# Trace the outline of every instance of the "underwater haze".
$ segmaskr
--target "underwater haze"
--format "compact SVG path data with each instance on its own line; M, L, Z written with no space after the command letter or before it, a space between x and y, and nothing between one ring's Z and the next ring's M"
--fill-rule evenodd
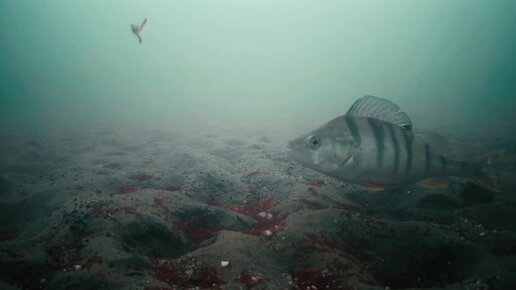
M506 0L383 0L182 0L0 0L0 289L133 289L152 290L181 289L328 289L363 290L402 289L493 290L516 289L516 35L516 1Z
M268 129L290 129L307 124L321 123L344 113L356 98L369 94L392 100L410 114L417 127L446 126L496 128L515 123L513 109L516 104L516 34L515 3L511 1L159 1L22 1L2 1L2 24L4 28L0 42L2 64L0 68L1 120L2 129L24 130L35 127L49 128L111 126L149 126L173 128L177 122L237 124ZM149 21L143 33L143 44L139 45L129 28L129 23L139 23L146 17Z

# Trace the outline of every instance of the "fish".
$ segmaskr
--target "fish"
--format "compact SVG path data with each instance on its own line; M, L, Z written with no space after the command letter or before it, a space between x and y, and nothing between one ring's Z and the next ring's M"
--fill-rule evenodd
M503 154L503 150L493 151L474 159L468 160L456 160L448 157L435 150L433 146L414 134L412 130L413 125L408 115L400 110L399 106L386 99L368 95L357 100L349 109L346 114L333 119L320 127L289 142L288 147L291 158L301 164L312 169L346 182L361 184L372 189L382 189L387 187L417 183L426 180L428 185L438 187L437 183L430 181L440 177L452 176L469 178L479 185L492 191L499 191L498 186L486 173L487 166L495 159Z
M147 19L146 17L140 25L135 24L131 24L130 26L133 33L134 34L136 35L138 39L140 44L142 43L142 38L140 34L142 30L146 24L147 23Z

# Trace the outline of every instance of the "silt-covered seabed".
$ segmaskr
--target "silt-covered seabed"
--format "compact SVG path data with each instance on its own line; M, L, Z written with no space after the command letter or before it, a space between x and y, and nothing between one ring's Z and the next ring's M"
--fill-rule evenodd
M507 152L490 166L490 174L498 178L501 192L490 192L465 179L447 178L448 188L432 189L411 185L377 191L339 181L298 165L288 158L285 140L271 136L254 136L228 131L199 132L192 134L165 131L139 132L99 130L95 131L44 135L3 135L0 147L0 288L5 289L210 289L387 289L515 289L516 278L516 140L507 138L426 134L431 142L436 141L452 156L466 157L502 148ZM229 266L221 267L221 261L229 261Z

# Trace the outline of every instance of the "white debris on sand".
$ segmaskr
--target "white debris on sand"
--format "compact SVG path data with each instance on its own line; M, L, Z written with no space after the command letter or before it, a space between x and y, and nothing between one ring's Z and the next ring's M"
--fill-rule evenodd
M224 267L228 267L230 264L230 262L226 260L222 260L220 263L221 267L226 268Z

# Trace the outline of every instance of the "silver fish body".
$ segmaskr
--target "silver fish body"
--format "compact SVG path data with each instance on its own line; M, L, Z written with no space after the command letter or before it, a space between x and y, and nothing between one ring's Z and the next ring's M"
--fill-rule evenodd
M381 185L389 185L413 183L430 177L443 176L463 176L472 178L482 170L486 162L485 158L467 161L452 160L435 151L431 145L416 137L411 130L412 124L406 114L399 111L398 107L389 101L371 96L367 96L358 100L345 115L334 119L317 129L290 142L289 146L291 155L296 160L306 166L342 180L357 183L369 183Z

